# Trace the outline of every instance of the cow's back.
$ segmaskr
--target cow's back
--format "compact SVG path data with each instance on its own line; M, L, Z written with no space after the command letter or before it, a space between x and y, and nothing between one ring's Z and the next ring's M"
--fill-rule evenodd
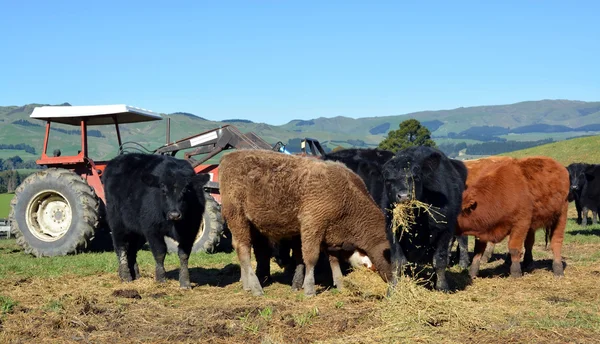
M323 157L323 161L337 161L345 165L362 179L365 184L370 195L379 206L380 206L384 192L384 181L382 173L382 165L393 156L393 153L388 151L372 149L346 149L340 151L327 154Z
M468 172L467 179L467 185L471 183L476 180L482 170L483 169L491 164L493 164L504 161L512 160L513 158L509 157L497 156L493 156L491 157L483 158L472 160L467 160L463 162L467 168Z
M518 163L528 183L528 191L534 204L533 213L533 220L532 227L535 228L549 226L551 221L559 215L567 205L569 189L569 174L565 167L553 159L546 157L528 157L526 158L518 159Z

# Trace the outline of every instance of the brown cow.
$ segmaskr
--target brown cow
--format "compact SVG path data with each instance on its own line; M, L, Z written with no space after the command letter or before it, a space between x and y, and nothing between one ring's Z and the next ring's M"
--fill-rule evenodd
M476 180L479 175L481 170L485 167L491 164L512 159L513 158L502 156L491 156L489 157L463 161L468 170L467 182L466 183L467 186L475 180ZM495 243L487 242L487 245L483 254L481 258L480 263L487 263L493 253L495 247ZM475 245L481 247L479 242L480 240L476 238L475 241Z
M251 290L254 295L262 295L263 291L257 276L250 266L250 247L253 243L254 231L273 241L300 235L302 258L306 266L306 273L303 286L307 296L315 296L314 279L314 269L321 249L359 249L364 251L373 262L382 278L387 281L391 279L390 244L386 236L384 215L370 196L362 179L341 163L324 161L263 150L238 150L225 155L220 161L220 189L222 201L222 213L232 233L233 245L236 250L241 268L241 277L244 290ZM341 272L337 260L330 255L330 261L336 286L341 287ZM262 264L269 264L269 254L262 255L254 246L258 273ZM267 256L266 263L262 257Z
M511 257L511 276L516 277L522 276L520 262L523 243L525 247L524 265L527 266L533 262L532 251L536 229L543 228L549 231L552 251L554 255L553 268L555 276L564 276L561 258L561 250L567 216L569 184L568 173L565 168L553 159L545 157L532 157L520 159L508 159L482 168L479 177L469 185L463 194L463 209L458 218L458 231L463 235L474 235L482 240L476 248L470 272L473 278L478 273L484 242L498 243L510 234L508 246Z

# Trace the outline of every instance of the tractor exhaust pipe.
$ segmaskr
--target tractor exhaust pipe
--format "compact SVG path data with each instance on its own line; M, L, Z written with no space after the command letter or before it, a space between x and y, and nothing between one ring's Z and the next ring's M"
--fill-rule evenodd
M171 118L167 118L166 133L166 144L170 144L171 143L170 138L170 124Z

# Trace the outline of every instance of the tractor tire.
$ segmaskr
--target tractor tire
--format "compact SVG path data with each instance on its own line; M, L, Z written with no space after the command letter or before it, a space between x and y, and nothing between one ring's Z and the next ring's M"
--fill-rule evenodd
M49 257L80 253L86 250L94 236L98 221L98 212L99 202L92 187L85 182L80 176L68 170L55 168L50 168L33 174L28 177L17 187L14 197L11 202L11 209L9 217L11 221L11 232L16 238L16 242L23 247L24 251L37 257Z
M201 252L212 253L216 253L222 237L224 229L223 219L221 213L221 207L212 196L207 193L205 193L206 204L202 222L197 236L192 249L192 253ZM165 241L169 252L174 253L178 253L178 242L169 237L165 237Z

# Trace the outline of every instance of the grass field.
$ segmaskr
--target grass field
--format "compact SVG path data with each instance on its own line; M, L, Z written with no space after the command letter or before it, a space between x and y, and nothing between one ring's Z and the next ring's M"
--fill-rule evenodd
M6 193L4 194L0 194L0 218L8 218L10 210L10 202L14 196L14 194L10 193Z
M517 158L528 156L540 155L552 157L561 163L566 166L571 163L576 162L600 163L600 136L591 136L552 143L514 152L505 153L500 155L516 157Z
M482 266L481 275L471 283L466 272L454 267L449 270L452 292L447 294L430 290L429 276L426 272L401 282L391 297L385 297L386 286L376 274L363 270L354 271L345 277L345 287L342 291L329 287L324 279L316 297L307 299L302 292L292 292L288 281L276 264L271 265L276 282L266 288L264 297L255 298L242 290L237 259L234 253L194 254L190 260L192 291L178 289L178 265L176 255L168 255L166 263L169 279L163 286L153 282L154 262L148 250L140 252L139 257L142 279L124 285L117 278L117 261L113 252L83 254L72 256L38 259L24 254L13 240L0 240L0 318L1 322L0 343L22 342L73 343L79 342L160 343L174 342L233 343L379 343L398 342L427 343L504 342L548 343L553 342L589 343L600 338L600 227L581 228L570 219L563 249L565 278L555 279L551 271L551 253L545 249L542 232L538 233L534 252L535 268L520 279L509 278L500 253L506 250L506 243L497 244L497 252L487 265Z

